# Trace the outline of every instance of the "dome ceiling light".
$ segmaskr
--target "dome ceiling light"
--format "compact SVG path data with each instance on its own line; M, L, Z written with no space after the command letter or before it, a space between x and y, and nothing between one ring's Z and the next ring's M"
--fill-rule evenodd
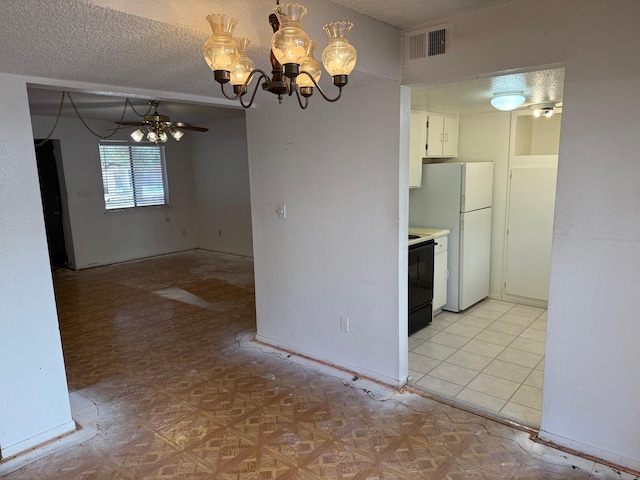
M494 93L493 97L491 100L491 105L495 108L499 110L506 111L510 111L519 108L525 101L525 97L523 91L519 91L515 92Z

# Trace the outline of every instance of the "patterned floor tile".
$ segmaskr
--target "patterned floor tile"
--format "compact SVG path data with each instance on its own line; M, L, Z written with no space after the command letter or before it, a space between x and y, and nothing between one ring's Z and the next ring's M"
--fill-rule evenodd
M75 272L55 269L54 282L69 386L84 402L74 402L74 415L89 422L96 433L77 446L13 470L8 479L220 479L224 480L351 479L355 480L486 479L588 478L583 472L559 465L555 456L541 457L524 432L415 394L394 392L380 400L360 386L346 386L341 379L286 358L266 354L257 343L237 341L255 333L255 312L253 296L253 265L251 259L194 251ZM417 333L413 357L430 359L416 365L415 372L430 372L458 350L447 344L467 344L469 355L495 356L510 362L517 349L505 348L530 324L525 337L534 342L543 337L536 329L544 328L544 312L503 302L486 301L474 309L476 316L443 312L435 318L430 331ZM526 404L525 394L541 387L543 363L541 354L531 354L524 365L503 376L503 382L526 381L527 387L515 399ZM458 393L463 387L426 374L419 382L426 389L445 383ZM486 368L498 379L504 360L485 365L466 363L472 370ZM501 409L507 415L532 413L524 405L509 402ZM184 292L179 295L158 295L158 291ZM535 344L520 341L517 345L527 347ZM504 313L510 322L500 321Z

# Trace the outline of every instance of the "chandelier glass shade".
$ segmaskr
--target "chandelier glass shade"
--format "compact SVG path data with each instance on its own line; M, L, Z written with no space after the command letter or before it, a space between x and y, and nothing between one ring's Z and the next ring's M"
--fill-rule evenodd
M212 31L212 35L204 44L203 49L206 62L212 70L225 70L229 71L236 62L240 56L238 46L232 37L232 33L237 23L237 19L226 15L215 14L206 16Z
M281 103L283 97L295 94L302 109L307 108L309 98L316 88L323 98L332 103L339 99L357 60L357 50L349 43L348 34L353 25L351 22L334 22L323 26L329 37L329 44L322 53L322 59L326 70L333 78L333 83L338 89L338 95L333 98L328 97L318 84L321 75L322 67L314 55L318 42L311 40L301 25L302 17L308 12L304 6L296 3L277 4L269 18L272 30L270 62L272 67L271 76L259 69L255 69L254 64L247 55L248 40L243 38L233 38L233 31L237 23L235 18L219 14L208 15L207 19L212 29L212 34L202 47L206 62L214 74L214 78L220 85L225 97L233 100L238 99L243 107L247 108L252 105L259 86L264 90L276 95ZM233 87L233 94L228 94L223 86L227 83L231 83ZM249 87L254 80L253 90L249 95Z

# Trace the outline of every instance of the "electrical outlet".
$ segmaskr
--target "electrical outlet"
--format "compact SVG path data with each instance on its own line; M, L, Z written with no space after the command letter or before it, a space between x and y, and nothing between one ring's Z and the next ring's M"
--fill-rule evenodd
M350 331L350 322L348 317L344 316L340 316L340 330L344 332L349 333Z
M221 237L222 235L222 231L220 230L218 230L218 236Z

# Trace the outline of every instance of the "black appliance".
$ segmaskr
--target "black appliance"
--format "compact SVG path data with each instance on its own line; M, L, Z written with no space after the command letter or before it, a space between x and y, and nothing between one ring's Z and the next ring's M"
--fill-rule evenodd
M432 315L434 256L434 249L435 243L433 238L425 241L409 245L408 286L408 304L409 308L408 319L408 334L410 335L427 326L432 320Z

